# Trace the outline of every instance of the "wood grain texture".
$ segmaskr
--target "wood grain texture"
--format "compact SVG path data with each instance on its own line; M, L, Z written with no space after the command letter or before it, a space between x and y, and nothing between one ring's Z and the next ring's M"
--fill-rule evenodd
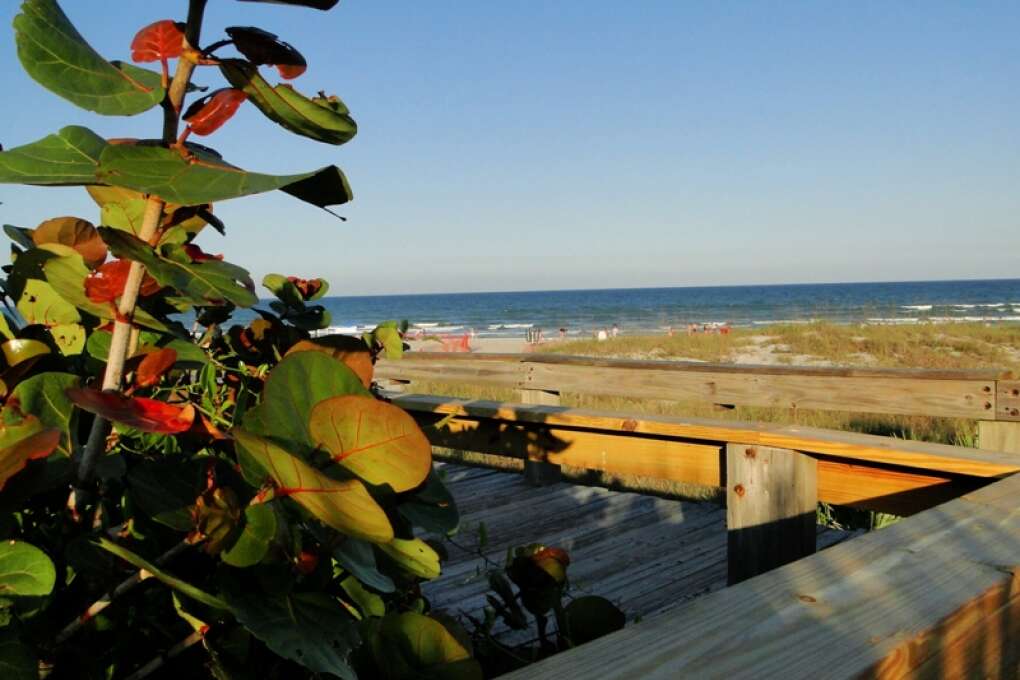
M994 421L980 421L978 425L978 445L980 449L1020 454L1020 422Z
M766 447L729 444L726 450L726 480L728 584L735 584L812 554L815 550L816 516L818 501L816 460L795 451Z
M1020 645L1020 508L1020 476L1013 476L933 509L705 597L509 675L506 680L532 680L597 677L608 680L675 678L898 678L1017 677Z
M912 468L918 471L977 477L994 478L1020 471L1020 458L1005 453L814 428L762 423L745 423L704 419L597 411L547 406L527 406L480 400L462 400L426 395L396 396L392 402L408 411L461 416L481 420L515 423L523 427L540 426L657 436L694 441L772 446L843 459L863 464L873 463Z
M997 406L997 399L1008 399L1020 384L1010 381L1011 373L996 369L969 370L762 366L665 361L601 359L561 355L521 354L455 354L410 352L400 361L380 361L375 370L380 378L418 379L531 388L584 394L706 402L718 404L987 419L1020 419L1020 397L1010 406Z
M560 465L549 460L543 452L536 452L538 455L526 455L524 465L524 477L530 483L536 485L545 485L558 482L561 478L561 470ZM554 406L560 406L560 394L554 391L526 389L519 392L521 402L525 404L532 404Z

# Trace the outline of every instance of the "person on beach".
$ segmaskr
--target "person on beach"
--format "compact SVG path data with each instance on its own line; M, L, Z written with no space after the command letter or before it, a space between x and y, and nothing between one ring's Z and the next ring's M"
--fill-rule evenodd
M604 341L608 339L607 329L603 328L598 331L597 336L597 341Z
M619 333L619 329L618 324L614 323L611 328L611 337L615 338L618 337Z
M564 327L560 327L559 330L559 338L562 340L566 338L567 329Z

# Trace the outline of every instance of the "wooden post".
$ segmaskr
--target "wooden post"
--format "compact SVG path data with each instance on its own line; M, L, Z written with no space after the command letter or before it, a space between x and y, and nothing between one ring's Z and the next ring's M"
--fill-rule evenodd
M817 460L791 450L770 447L727 444L726 481L728 547L728 583L732 585L814 553L816 544Z
M561 473L560 466L540 459L533 459L529 451L525 461L524 471L525 479L530 483L537 486L543 486L558 483L561 479ZM520 394L521 402L527 404L560 406L560 392L532 389L521 389Z
M1000 421L978 421L978 448L985 450L992 450L1020 454L1020 422Z

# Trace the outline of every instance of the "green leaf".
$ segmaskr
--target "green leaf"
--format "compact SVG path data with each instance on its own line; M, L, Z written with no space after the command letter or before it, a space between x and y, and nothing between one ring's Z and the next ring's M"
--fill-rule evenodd
M424 486L398 506L399 513L413 524L430 532L449 535L455 533L459 526L460 518L455 500L437 473L431 470Z
M16 244L26 249L32 249L36 245L32 237L33 230L8 224L4 224L3 227L5 234ZM0 159L5 157L0 153Z
M278 4L296 6L300 6L322 10L329 10L338 4L339 0L239 0L243 2L255 2L271 4Z
M107 142L89 129L79 126L69 126L36 142L0 152L0 183L11 183L41 185L84 185L96 183L96 170L102 150L107 147Z
M146 243L125 231L100 226L99 232L116 257L133 260L144 264L147 271L160 285L173 288L191 303L201 305L216 305L229 302L242 307L248 307L257 303L257 298L249 288L254 286L245 269L217 260L192 262L181 246L173 245L163 246L161 250L167 254L160 254Z
M356 539L348 537L333 552L333 557L339 565L356 577L364 584L380 592L387 593L392 593L395 589L393 581L387 576L378 571L372 544Z
M266 275L262 281L262 285L289 307L299 310L305 309L304 301L296 285L283 275L270 273Z
M412 539L394 539L388 543L376 546L381 550L400 567L414 575L426 579L434 579L440 575L440 557L433 548L419 538Z
M221 557L224 562L232 566L241 568L253 566L261 561L267 553L272 540L276 534L277 528L277 518L271 502L246 506L244 513L244 525L240 534L233 546L221 553Z
M336 480L317 470L268 440L236 428L232 431L239 454L254 460L274 483L277 497L289 497L326 525L346 535L377 543L384 543L393 540L393 529L385 513L359 480Z
M385 603L380 596L365 589L358 579L352 576L349 576L339 583L345 592L357 606L364 618L373 617L381 617L385 615L386 611Z
M248 98L266 117L294 133L328 144L341 145L353 138L357 131L357 125L349 115L349 110L338 98L321 95L311 99L298 92L289 84L271 85L261 77L256 66L244 60L229 59L221 62L220 68L227 80L236 88L244 91Z
M39 680L39 664L32 647L20 640L13 626L5 626L0 631L0 676L6 680Z
M286 355L269 375L263 393L262 403L247 413L243 421L244 428L251 432L293 445L295 453L303 453L313 448L315 444L308 427L312 407L319 402L332 397L344 395L370 396L357 376L341 361L319 352L300 352Z
M36 279L28 279L16 304L18 311L29 324L41 324L47 326L76 324L82 319L76 307L62 298L48 282Z
M10 540L0 543L0 597L25 596L44 596L52 592L56 578L56 571L53 563L43 551L27 542Z
M272 651L317 673L326 673L348 680L356 680L356 676L348 662L351 652L361 643L356 622L348 611L336 600L323 593L291 593L272 597L260 592L240 592L240 588L229 588L225 595L235 616L250 632L266 644Z
M43 270L47 281L61 297L79 309L102 319L112 319L114 315L112 306L91 301L85 294L84 282L89 272L80 255L74 254L50 258L44 265ZM166 325L141 308L137 308L133 318L138 325L164 332L168 330Z
M222 600L188 583L170 575L131 551L105 538L100 538L97 545L139 569L149 572L152 576L166 585L203 604L218 609L229 609L228 605Z
M573 599L565 608L566 634L572 645L580 645L623 628L626 621L625 614L608 600L598 596L584 596Z
M243 171L205 153L197 152L188 160L180 152L160 147L135 144L109 145L102 153L96 175L100 182L158 196L166 201L183 205L198 205L266 192L278 189L319 207L347 203L353 196L345 176L336 166L328 166L316 171L295 175L277 176Z
M404 410L370 396L346 395L319 401L311 410L309 420L309 432L316 447L325 449L336 462L370 484L378 486L387 485L398 493L414 489L424 482L431 469L431 445L413 418Z
M132 468L127 477L128 486L134 503L155 521L178 531L190 531L195 527L190 510L201 493L205 482L204 465L198 460L180 460L176 457L144 462Z
M393 327L380 325L373 332L374 339L382 345L386 358L395 360L401 358L403 353L403 340L398 329Z
M58 429L60 433L60 441L57 450L69 457L77 446L77 410L73 408L73 404L67 396L65 390L79 385L79 377L70 373L48 372L30 377L17 385L12 394L24 412L34 414L44 426Z
M389 614L370 628L369 644L371 652L385 680L395 680L412 677L427 680L482 680L483 676L480 665L470 658L470 650L455 637L444 625L434 618L413 612Z
M80 324L75 323L73 324L58 324L49 328L50 334L53 340L62 354L69 357L73 356L80 355L84 349L87 335L85 327Z
M144 112L161 102L165 94L163 88L149 78L141 75L145 71L136 67L120 68L102 58L80 35L54 0L26 0L14 21L18 56L26 72L39 83L54 93L85 109L105 115L133 115Z

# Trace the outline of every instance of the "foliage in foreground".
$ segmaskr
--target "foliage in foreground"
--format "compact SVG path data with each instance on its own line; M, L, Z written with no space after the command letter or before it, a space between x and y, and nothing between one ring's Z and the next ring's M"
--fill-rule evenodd
M207 227L223 230L212 203L277 189L321 209L351 200L348 181L335 165L285 177L244 171L190 138L215 133L241 105L254 105L271 121L305 138L336 145L349 141L358 129L344 103L332 95L306 96L287 83L273 85L270 67L283 79L298 78L306 68L300 52L271 33L252 27L231 27L222 41L199 42L206 0L190 0L187 21L160 20L142 29L130 45L133 62L159 64L159 72L103 58L78 34L55 0L25 0L14 24L19 57L26 71L46 89L97 114L129 116L162 106L163 136L149 140L106 140L85 127L72 126L0 154L0 182L85 187L99 208L98 227L80 217L56 217L31 228L4 227L14 244L2 291L7 311L0 318L0 527L0 665L6 678L142 678L170 662L188 677L275 678L308 676L474 678L481 670L455 631L431 615L417 585L439 574L439 556L421 532L442 536L457 529L458 511L432 465L429 443L410 417L373 394L372 369L377 354L400 355L402 327L390 322L359 339L311 335L330 324L327 312L314 302L328 291L325 281L270 275L262 282L276 298L249 325L228 325L232 310L258 303L247 271L199 248L193 239ZM204 77L220 72L229 85L183 106L196 66ZM280 4L330 9L338 0L272 0Z

